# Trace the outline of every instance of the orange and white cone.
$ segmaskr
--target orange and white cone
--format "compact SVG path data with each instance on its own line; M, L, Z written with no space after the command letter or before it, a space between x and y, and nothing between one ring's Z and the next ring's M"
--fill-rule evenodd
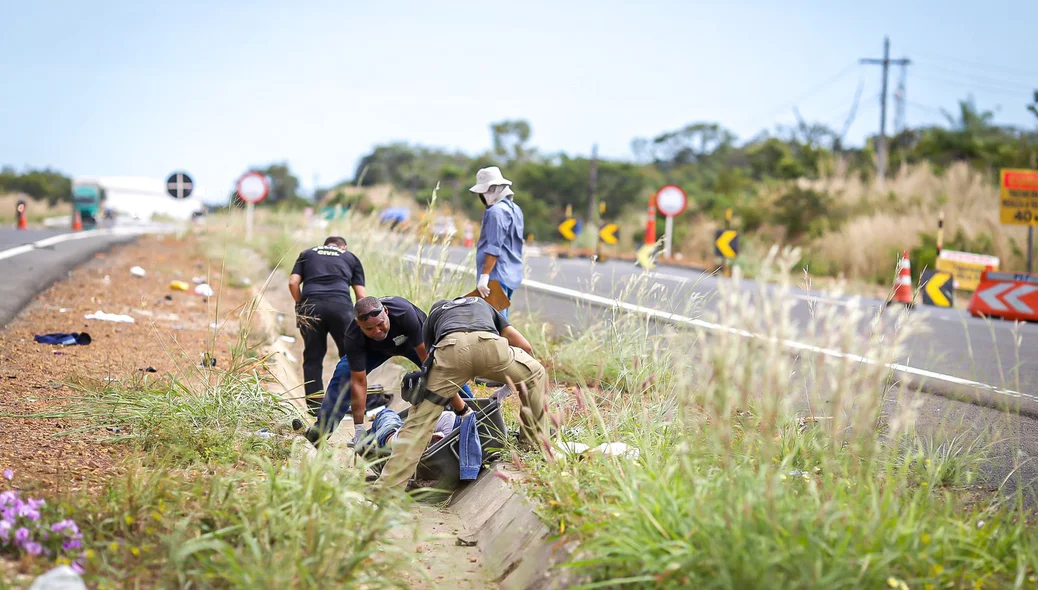
M24 230L28 229L26 214L26 206L23 202L19 202L17 206L17 230Z
M913 306L911 267L909 257L907 251L903 251L902 259L898 262L898 274L895 285L894 297L891 303L895 302L903 304L909 307Z
M473 247L474 243L474 235L472 223L467 222L464 227L464 238L463 245L465 248L469 248Z
M82 231L83 227L81 215L78 209L74 211L72 227L71 229L74 231Z

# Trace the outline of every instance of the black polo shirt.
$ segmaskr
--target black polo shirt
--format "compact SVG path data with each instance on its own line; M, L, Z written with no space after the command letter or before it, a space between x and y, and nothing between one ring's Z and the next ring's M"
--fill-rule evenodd
M366 371L367 352L378 352L388 357L403 356L418 347L422 342L423 327L427 316L423 311L405 298L396 296L387 296L379 299L388 314L390 326L386 338L378 342L365 336L356 320L350 323L345 335L346 353L351 371Z
M301 294L303 299L316 299L343 298L352 301L349 288L354 285L365 286L364 269L359 259L351 252L332 245L324 245L305 250L300 253L291 273L301 275L303 284Z

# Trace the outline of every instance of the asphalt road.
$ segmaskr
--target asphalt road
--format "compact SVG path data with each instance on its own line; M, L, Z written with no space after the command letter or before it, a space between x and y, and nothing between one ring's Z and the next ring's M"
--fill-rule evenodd
M1038 324L1022 324L974 318L964 312L919 306L906 312L877 299L861 298L859 304L866 313L857 330L863 340L877 329L888 333L905 322L919 333L909 337L896 361L916 373L912 386L923 390L917 397L901 402L916 404L918 430L939 440L956 440L958 444L982 447L987 456L981 479L989 489L1006 483L1005 491L1026 489L1031 501L1038 500L1038 403L1017 399L1004 392L978 389L954 383L955 377L1030 395L1038 395ZM662 266L648 273L628 262L612 261L597 264L585 259L556 259L545 257L525 258L527 285L512 295L515 309L531 311L560 330L568 326L579 332L602 315L608 301L594 301L594 295L633 304L640 313L663 311L725 325L727 319L719 314L719 286L732 287L731 279L709 276L695 270ZM778 287L745 280L737 293L757 305L790 305L790 315L799 332L809 334L816 318L830 311L843 315L852 308L851 296L836 296L819 291L795 289L780 297ZM475 268L470 250L451 249L447 258L474 277ZM765 326L735 326L760 333ZM816 342L810 336L802 336L804 342Z
M900 306L886 308L884 300L860 297L859 304L869 316L859 329L864 339L873 330L892 330L895 324L908 322L914 334L906 340L904 353L898 356L897 362L919 372L917 384L926 389L994 405L1001 403L1016 404L1019 400L1005 394L972 391L926 373L972 381L1036 397L1020 403L1020 409L1038 417L1038 325L975 318L960 310L918 306L902 318ZM624 301L657 310L726 323L726 318L718 316L718 289L722 281L731 289L732 280L708 275L696 270L662 266L648 273L628 262L612 261L596 264L584 259L556 259L545 257L526 257L527 280ZM793 289L784 303L791 305L790 316L802 330L807 330L818 317L833 309L838 313L850 309L852 297L832 295L817 291ZM777 287L744 280L739 293L760 305L781 303ZM449 255L452 262L466 264L467 250L453 249ZM552 319L570 323L574 318L563 315ZM535 289L520 289L519 299ZM543 315L549 306L542 306L537 311Z
M160 226L141 226L137 227L111 228L95 231L87 231L71 234L66 230L18 230L10 228L0 229L0 287L0 327L5 326L30 302L35 295L66 276L72 269L88 260L96 253L132 240L142 233L162 230Z

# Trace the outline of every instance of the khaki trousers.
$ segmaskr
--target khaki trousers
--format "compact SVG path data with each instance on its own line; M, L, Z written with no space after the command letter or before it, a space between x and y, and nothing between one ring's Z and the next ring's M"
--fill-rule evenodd
M434 347L434 358L427 385L429 391L448 399L453 398L463 384L477 377L513 384L521 402L520 417L522 435L536 448L540 448L539 434L548 435L547 415L545 410L546 372L542 365L525 351L510 346L505 338L489 332L457 332L444 336ZM392 455L384 467L378 486L384 488L402 488L410 480L431 438L435 424L443 410L442 406L427 400L411 409L394 442ZM520 386L525 384L525 394Z

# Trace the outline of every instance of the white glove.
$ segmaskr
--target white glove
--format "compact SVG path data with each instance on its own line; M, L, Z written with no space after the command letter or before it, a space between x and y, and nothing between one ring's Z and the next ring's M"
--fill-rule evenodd
M480 274L477 285L477 290L481 296L485 298L489 296L490 290L488 285L489 281L489 274Z
M349 444L350 447L354 447L360 443L366 434L365 428L363 424L355 424L355 435L353 439Z
M505 385L492 392L489 398L496 401L501 402L513 393L512 389L507 385Z

